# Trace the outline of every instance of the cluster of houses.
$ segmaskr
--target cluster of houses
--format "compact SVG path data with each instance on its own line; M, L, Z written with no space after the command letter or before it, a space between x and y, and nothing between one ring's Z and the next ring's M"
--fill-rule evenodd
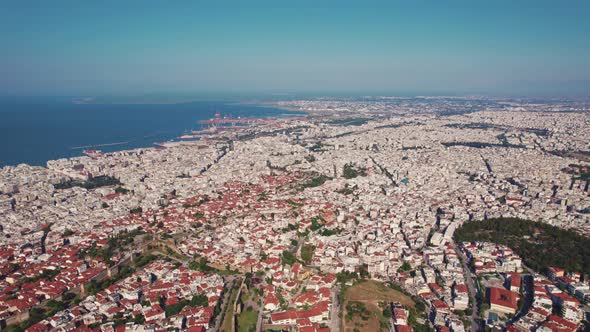
M157 331L171 329L184 329L196 331L203 331L208 330L214 317L214 309L220 301L224 287L223 279L218 275L193 271L183 267L177 267L169 262L158 260L146 266L141 270L97 293L86 297L77 305L62 311L30 327L29 331L70 330L76 330L98 328L102 331L111 331L117 328L122 328L127 331ZM198 305L190 301L197 295L205 296L206 301L201 300ZM165 309L175 306L180 308L174 311Z
M389 330L391 332L411 332L412 329L409 325L409 312L402 304L398 303L392 303L388 305L388 311L389 309L391 314Z
M332 274L316 275L309 276L300 272L301 266L297 262L291 269L291 273L286 274L293 276L299 285L295 288L286 287L290 282L285 280L282 273L272 275L272 283L264 288L264 311L268 320L268 326L295 326L301 331L311 324L325 329L322 331L330 331L326 325L329 321L331 317L333 294L333 287L336 281L336 276ZM300 280L301 277L306 277L306 280ZM279 277L278 281L275 280L275 276Z
M566 273L563 269L555 267L550 267L547 274L550 280L554 281L561 289L565 289L569 294L575 297L580 301L586 303L590 303L590 282L581 280L581 274L578 272L574 272Z
M462 243L462 249L466 254L469 259L474 271L478 275L492 273L523 272L522 259L509 248L505 246L487 242L477 242L473 243Z
M420 270L423 281L421 288L417 291L418 295L423 299L430 308L430 317L433 324L438 327L445 327L449 328L453 331L464 331L464 322L458 314L470 311L469 307L470 303L468 288L466 282L462 264L453 244L445 244L437 247L429 247L424 249L425 260L427 265ZM420 283L414 283L415 286Z
M469 258L475 273L481 277L479 283L485 282L486 277L495 275L503 279L503 285L488 285L485 289L489 309L485 314L487 325L505 328L510 331L575 331L579 328L584 317L582 303L587 303L590 283L581 281L580 273L566 273L564 269L553 267L549 268L547 272L548 277L535 273L525 275L520 273L524 270L521 259L509 248L491 243L479 242L475 243L462 243L462 249Z
M531 289L526 290L532 298L532 302L527 312L507 326L508 331L536 330L539 331L575 331L579 328L582 317L582 312L578 301L565 294L557 287L555 283L540 275L535 275L531 277ZM555 315L556 311L559 315Z
M461 249L465 254L468 259L469 264L478 278L479 291L484 293L489 309L483 313L489 325L504 324L517 313L519 300L522 300L522 283L520 274L523 270L521 258L508 247L488 242L466 242L461 244ZM491 280L500 280L500 284L491 282L486 284L487 276L492 276Z
M463 331L470 302L465 271L452 239L455 229L465 221L497 216L524 217L588 233L588 181L577 178L584 169L563 169L572 159L547 154L538 149L580 148L584 142L583 125L576 114L539 116L530 112L514 110L510 112L478 112L450 118L432 118L429 113L366 123L359 126L340 126L297 119L265 122L258 127L228 132L199 141L164 144L160 147L108 153L89 151L87 157L49 161L47 168L22 165L0 169L0 214L5 217L0 230L0 318L11 324L28 319L30 309L70 293L86 297L88 283L110 277L114 267L126 264L133 252L90 258L80 253L105 248L114 235L140 229L190 259L205 258L212 267L255 273L260 271L273 282L264 284L264 324L295 327L302 331L323 331L334 307L328 290L333 289L335 273L365 271L372 279L394 281L427 303L432 325L442 330ZM85 299L77 305L37 325L35 329L96 326L104 330L120 329L123 318L144 317L124 323L131 329L207 328L223 282L215 278L158 262ZM506 284L485 286L490 311L507 323L509 315L518 315L518 303L526 298L522 261L510 248L487 243L467 243L460 245L478 277L498 273ZM554 289L535 276L535 293L540 285L538 305L508 324L552 328L551 321L564 329L582 315L573 301L589 301L590 289L576 274L565 275L557 269L549 272ZM96 175L113 176L122 184L91 189L79 187L56 189L66 179L85 181ZM166 308L205 292L210 302L208 306L186 306L172 317L166 317ZM315 248L305 264L317 273L298 264L285 264L289 252L302 262L301 244ZM548 299L560 316L542 315ZM404 330L402 308L397 308L400 321L392 329ZM460 145L462 140L482 143L486 148ZM529 122L542 129L519 128L518 122ZM144 274L162 264L166 273ZM343 174L347 164L363 172ZM382 104L371 104L370 111L384 111ZM144 245L138 241L131 251L142 251ZM492 131L503 134L501 144Z
M2 273L4 277L0 282L0 315L7 324L19 323L29 318L30 309L47 301L57 299L67 292L77 294L84 293L84 287L94 280L104 279L110 275L111 271L101 258L86 260L80 257L79 253L81 249L86 249L91 246L90 242L97 243L98 249L106 243L106 235L103 235L105 241L100 240L101 236L97 235L75 244L60 247L49 245L43 247L30 245L18 247L5 246L0 261L5 268Z

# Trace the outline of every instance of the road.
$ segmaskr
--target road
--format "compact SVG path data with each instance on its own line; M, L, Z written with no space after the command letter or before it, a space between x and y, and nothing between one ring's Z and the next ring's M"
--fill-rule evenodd
M227 302L229 302L229 296L230 296L232 292L231 291L233 287L237 277L229 275L231 276L228 276L224 277L224 281L227 286L228 291L224 293L221 299L220 298L221 304L221 309L220 315L219 313L215 319L214 324L212 328L213 331L219 331L220 328L222 323L221 318L222 314L221 313L227 310L227 305L231 305L233 304Z
M530 275L523 275L523 289L524 293L523 300L524 302L521 308L512 319L509 320L508 323L512 323L517 321L528 313L534 301L534 277L536 274L534 270L523 264L522 266Z
M455 250L457 254L461 259L462 265L463 265L464 277L469 292L471 307L472 305L471 326L471 332L477 332L479 329L479 318L478 305L476 297L477 292L474 284L471 272L467 264L467 258L459 248L455 245Z
M340 309L339 295L340 293L340 286L338 285L333 288L332 293L332 306L330 316L330 321L328 325L330 329L331 332L339 332L340 330L340 319L339 315Z
M255 331L264 331L262 330L263 322L263 312L264 308L265 307L261 306L258 311L258 316L257 320L256 329Z
M532 304L534 300L534 296L533 277L532 275L523 275L523 285L524 295L523 300L524 302L521 308L513 318L508 321L509 324L515 322L528 313Z

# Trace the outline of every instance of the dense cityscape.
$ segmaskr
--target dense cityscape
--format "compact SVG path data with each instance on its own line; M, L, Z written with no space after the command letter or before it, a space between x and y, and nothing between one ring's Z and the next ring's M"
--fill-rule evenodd
M415 331L582 331L590 327L590 105L583 100L501 99L478 97L422 97L317 98L264 102L265 106L306 112L292 116L237 121L224 113L206 122L206 129L154 147L114 152L87 150L84 156L48 161L45 168L23 164L0 168L0 317L3 331L296 331L306 332Z

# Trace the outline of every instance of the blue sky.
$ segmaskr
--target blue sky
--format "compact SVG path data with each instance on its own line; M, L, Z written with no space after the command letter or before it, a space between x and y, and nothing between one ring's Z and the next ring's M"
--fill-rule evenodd
M0 1L0 95L84 95L162 93L288 93L303 92L326 93L432 93L512 95L590 95L590 1L336 1L131 1L17 1Z

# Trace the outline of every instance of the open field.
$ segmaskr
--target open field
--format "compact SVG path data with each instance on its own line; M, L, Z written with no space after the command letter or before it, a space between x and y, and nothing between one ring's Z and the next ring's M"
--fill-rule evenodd
M362 281L346 290L346 300L366 302L378 302L380 301L397 302L409 307L414 307L415 303L411 298L396 290L390 288L382 283L374 281Z
M255 311L250 307L246 309L239 315L238 320L238 331L241 332L248 332L255 329L256 327L257 322L258 318L258 313Z
M388 320L383 315L383 303L390 302L398 302L408 307L414 307L415 303L411 298L400 292L390 288L382 283L374 281L361 281L361 282L345 290L344 301L342 307L342 317L341 324L343 332L365 331L387 331L386 325L388 324ZM355 313L348 313L349 309L354 309Z
M387 331L386 325L387 321L383 315L383 308L370 302L365 304L364 309L364 313L361 315L353 315L351 320L346 318L346 313L343 317L342 320L343 332L369 331ZM347 306L350 303L363 303L353 301L351 302L347 302ZM345 307L343 310L348 311Z

